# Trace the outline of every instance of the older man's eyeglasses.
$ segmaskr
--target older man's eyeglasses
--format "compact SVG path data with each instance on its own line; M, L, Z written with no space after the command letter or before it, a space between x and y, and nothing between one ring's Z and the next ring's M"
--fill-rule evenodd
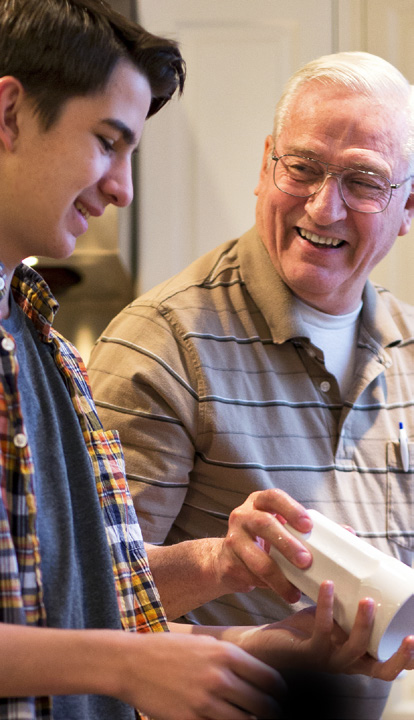
M397 189L412 178L411 175L399 183L393 184L385 177L368 170L360 170L338 166L311 158L288 154L280 156L272 154L272 160L275 161L273 176L275 186L283 192L296 197L309 197L319 192L324 185L328 176L334 177L337 181L342 199L349 208L358 212L373 214L383 212L388 206L392 196L392 191Z

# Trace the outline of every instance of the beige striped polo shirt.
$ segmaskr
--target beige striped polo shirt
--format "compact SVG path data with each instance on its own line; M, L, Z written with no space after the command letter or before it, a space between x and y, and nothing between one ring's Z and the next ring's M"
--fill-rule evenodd
M119 429L125 453L127 474L145 540L158 543L225 534L229 513L253 491L276 486L282 488L307 507L317 509L338 522L352 525L359 535L385 551L410 564L414 537L413 506L414 460L414 309L368 282L364 291L353 380L345 398L341 398L335 377L326 370L322 351L311 343L295 309L292 295L277 273L255 228L237 240L222 245L126 307L106 329L92 355L89 371L96 402L105 427ZM244 624L268 622L284 616L290 609L267 590L256 590L250 593L225 596L191 613L191 620L205 624ZM410 473L402 470L398 443L399 422L403 422L410 440Z

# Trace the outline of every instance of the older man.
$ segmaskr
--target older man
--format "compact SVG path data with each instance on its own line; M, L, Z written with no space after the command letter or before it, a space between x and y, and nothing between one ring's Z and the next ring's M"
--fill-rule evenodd
M279 487L307 507L314 507L339 522L347 524L384 551L410 564L413 539L413 442L408 442L408 464L403 466L398 439L399 423L403 423L410 441L414 432L414 310L367 280L372 269L389 252L397 237L409 231L414 205L411 193L413 146L411 91L408 81L385 60L365 53L341 53L314 60L291 78L278 105L273 133L266 138L257 194L256 226L242 237L216 248L177 276L132 303L108 326L92 356L90 371L95 395L106 427L119 427L126 452L127 472L146 541L157 544L224 535L230 515L230 532L225 543L251 568L254 554L259 580L251 583L276 588L286 600L279 599L267 588L244 594L227 595L186 616L191 622L224 624L269 621L291 612L292 588L281 580L265 551L267 544L250 542L257 535L289 552L290 545L270 493L251 493ZM389 689L358 678L343 684L344 692L355 698L352 718L379 718Z

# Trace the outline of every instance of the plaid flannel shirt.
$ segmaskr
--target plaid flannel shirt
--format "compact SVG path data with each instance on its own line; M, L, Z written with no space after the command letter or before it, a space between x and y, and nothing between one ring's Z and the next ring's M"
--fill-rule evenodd
M51 327L58 304L51 294L47 285L37 273L24 265L19 265L12 280L12 291L17 302L34 324L43 343L52 343L56 365L63 376L82 430L85 442L91 461L112 560L112 564L122 626L125 630L142 632L167 630L165 615L149 568L140 530L125 478L123 455L116 432L103 431L92 398L85 367L76 349ZM0 622L42 626L48 625L43 599L39 541L36 535L36 501L33 482L34 466L21 411L17 380L18 368L13 339L0 327ZM8 698L0 700L0 720L34 720L53 717L51 698Z

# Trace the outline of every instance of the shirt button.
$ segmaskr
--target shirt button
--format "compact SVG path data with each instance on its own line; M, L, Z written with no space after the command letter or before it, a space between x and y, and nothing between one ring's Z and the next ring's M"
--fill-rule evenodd
M320 384L320 388L323 392L327 392L329 391L331 386L329 382L327 381L322 381Z
M13 441L14 445L18 448L23 448L27 446L28 441L27 436L23 433L18 433L14 436Z
M8 352L12 352L14 350L15 346L14 340L11 338L6 338L8 337L2 339L1 345L4 350Z

